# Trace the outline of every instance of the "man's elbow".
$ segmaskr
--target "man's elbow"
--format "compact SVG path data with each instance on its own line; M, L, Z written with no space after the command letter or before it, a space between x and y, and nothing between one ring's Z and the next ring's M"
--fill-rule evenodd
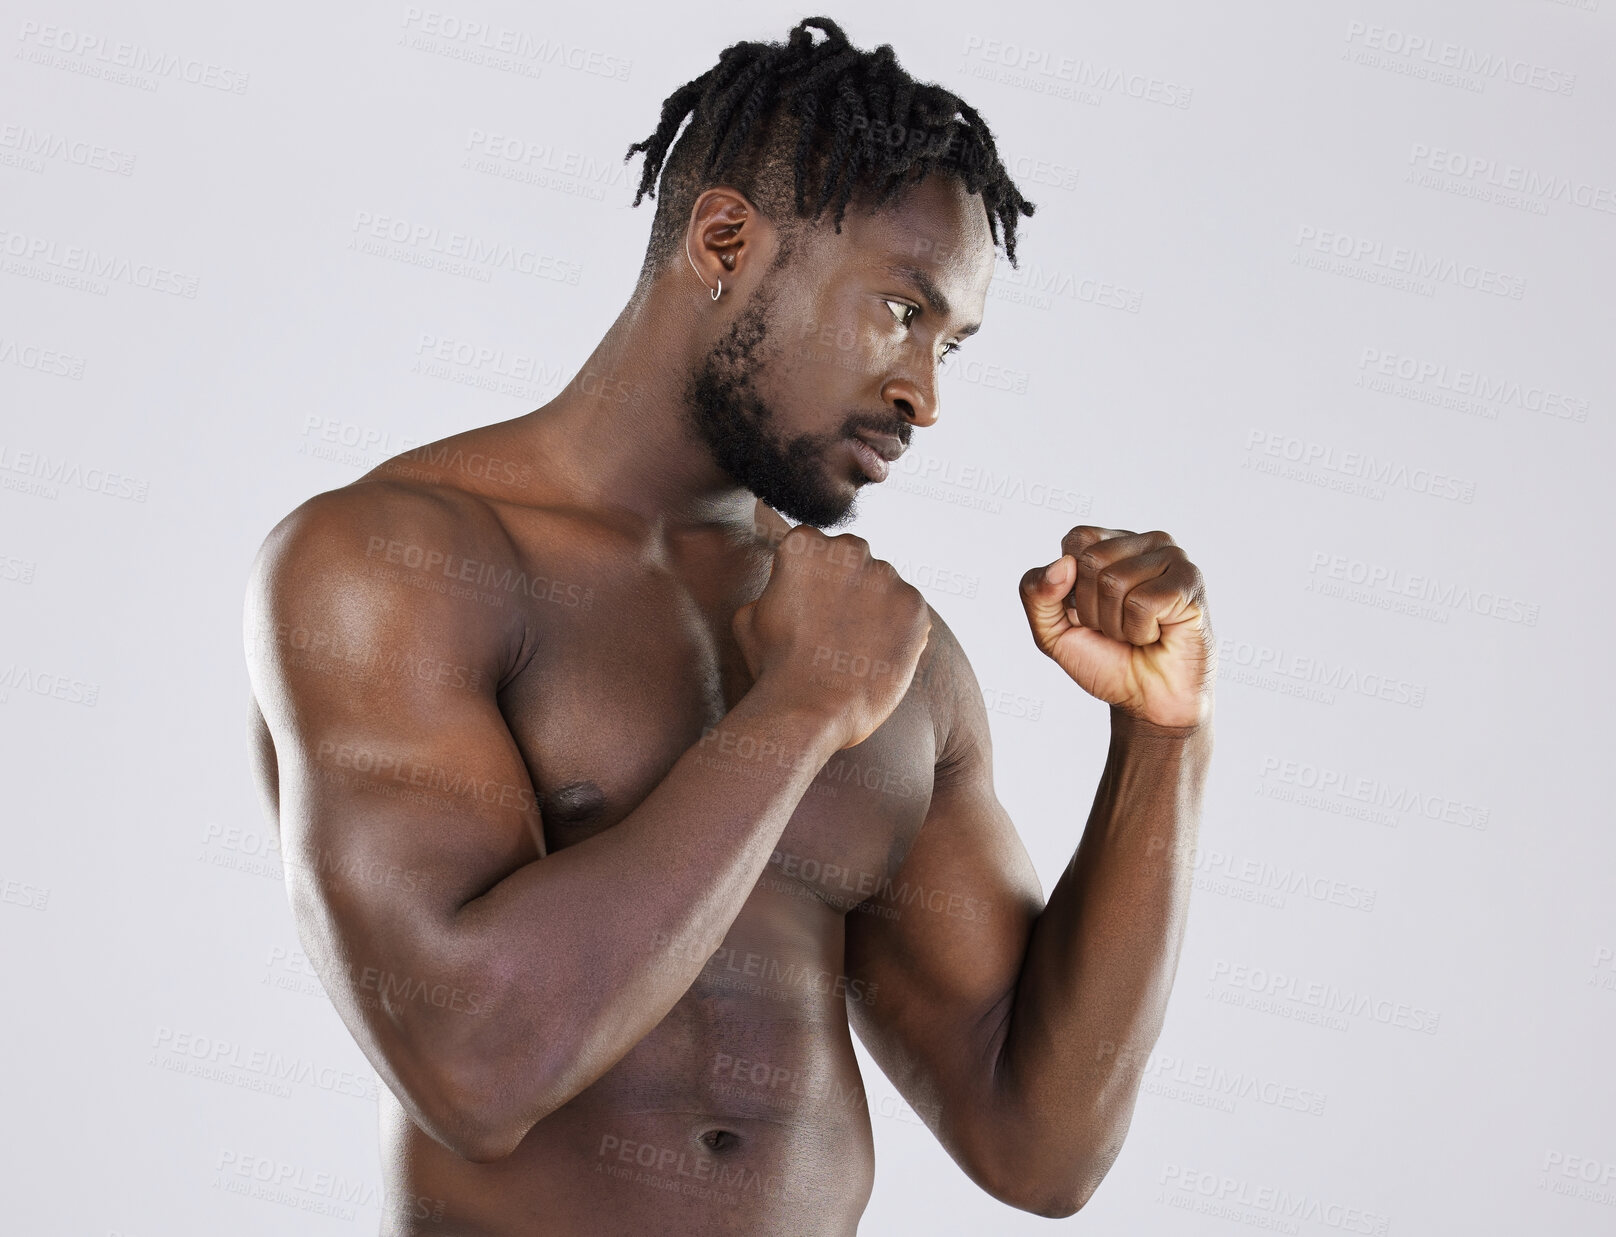
M438 1070L431 1080L416 1079L417 1085L399 1097L414 1122L435 1141L465 1161L490 1164L511 1155L543 1114L517 1112L506 1076L479 1067L458 1070L446 1068Z
M1055 1219L1070 1217L1075 1214L1087 1203L1093 1192L1093 1188L1074 1189L1069 1182L1035 1191L1031 1187L1031 1182L1011 1194L999 1194L1000 1201L1018 1209L1041 1217Z
M1088 1203L1104 1178L1108 1165L1080 1175L1054 1181L1025 1181L1007 1195L999 1195L1000 1200L1015 1208L1045 1218L1058 1219L1073 1216Z
M1045 1218L1065 1218L1077 1213L1093 1196L1120 1152L1120 1140L1117 1145L1076 1165L1064 1165L1059 1168L1044 1166L1034 1169L1024 1164L1021 1172L1004 1174L983 1186L998 1200L1014 1208Z
M1040 1195L1037 1201L1029 1201L1020 1205L1020 1209L1045 1219L1064 1219L1068 1216L1075 1216L1089 1199L1089 1192L1074 1193L1069 1190L1057 1190L1057 1192Z
M497 1106L476 1097L474 1093L444 1087L430 1102L418 1095L405 1100L405 1106L415 1124L442 1146L463 1160L476 1163L491 1163L510 1155L525 1135L527 1129L519 1127L500 1112Z
M452 1127L440 1126L427 1131L437 1142L462 1160L480 1164L489 1164L502 1160L510 1155L521 1141L520 1137L512 1137L509 1131L490 1126L481 1126L461 1121Z

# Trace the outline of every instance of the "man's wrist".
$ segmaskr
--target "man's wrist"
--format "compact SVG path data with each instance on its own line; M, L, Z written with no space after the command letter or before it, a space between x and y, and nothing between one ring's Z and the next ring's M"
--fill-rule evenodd
M1164 725L1137 716L1114 704L1110 706L1112 733L1130 738L1176 740L1189 740L1212 730L1212 711L1210 705L1204 710L1201 721L1190 725Z
M736 705L730 716L750 718L778 733L781 739L806 758L822 766L846 741L847 720L842 715L808 703L790 694L773 690L773 685L758 681Z

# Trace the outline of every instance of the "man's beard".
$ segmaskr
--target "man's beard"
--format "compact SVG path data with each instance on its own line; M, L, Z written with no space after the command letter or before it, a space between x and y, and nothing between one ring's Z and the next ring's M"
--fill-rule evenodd
M786 440L770 430L774 412L759 395L754 380L763 367L762 353L773 296L766 281L755 290L738 316L722 334L692 372L684 397L691 423L721 469L771 507L792 520L818 528L832 528L851 519L855 498L845 497L826 483L824 463L826 456L846 434L841 431L821 436L805 434Z

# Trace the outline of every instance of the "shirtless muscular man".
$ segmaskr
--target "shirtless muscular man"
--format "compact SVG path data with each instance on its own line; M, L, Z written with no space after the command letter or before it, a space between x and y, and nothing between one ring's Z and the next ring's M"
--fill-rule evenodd
M739 43L667 101L645 153L640 195L660 193L642 274L631 298L569 386L542 408L395 456L355 482L308 499L270 531L252 569L245 610L257 780L281 838L297 931L339 1014L379 1075L389 1235L854 1234L874 1183L873 1137L851 1030L969 1178L1005 1205L1056 1218L1086 1203L1119 1152L1177 970L1212 731L1213 642L1201 575L1169 535L1078 525L1019 584L1033 642L1110 712L1111 745L1079 845L1048 899L993 787L988 712L968 659L939 614L858 536L828 534L938 413L941 359L979 327L1000 238L1013 265L1016 218L1034 213L1007 177L982 118L948 91L907 77L887 44L866 53L827 18L806 19L781 43Z

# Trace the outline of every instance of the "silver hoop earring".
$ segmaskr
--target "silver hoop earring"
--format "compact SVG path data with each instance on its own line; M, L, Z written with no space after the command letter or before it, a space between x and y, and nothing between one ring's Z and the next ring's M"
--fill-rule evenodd
M688 236L687 238L686 251L688 260L693 270L697 275L699 280L706 288L705 281L700 275L699 269L695 265L690 253L688 246ZM722 281L720 276L717 289L708 289L711 293L711 299L715 301L719 298L722 290Z

